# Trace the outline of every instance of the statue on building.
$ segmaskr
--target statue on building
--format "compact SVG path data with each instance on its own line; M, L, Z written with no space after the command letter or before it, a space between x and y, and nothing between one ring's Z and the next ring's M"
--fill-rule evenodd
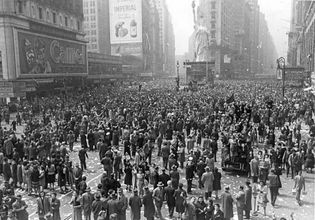
M207 29L205 24L204 23L204 16L202 12L198 9L197 13L198 19L196 19L195 5L195 1L193 1L192 4L194 20L195 37L194 41L195 59L196 62L204 62L209 61L210 34Z

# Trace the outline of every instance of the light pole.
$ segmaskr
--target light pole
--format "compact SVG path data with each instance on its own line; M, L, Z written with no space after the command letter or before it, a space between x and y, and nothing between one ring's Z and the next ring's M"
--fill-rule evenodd
M276 67L280 70L282 70L282 95L284 99L285 93L285 76L286 72L285 74L286 66L286 61L284 57L281 57L277 59L277 63L278 67Z
M177 61L177 65L176 63L177 71L177 91L179 91L179 86L180 88L179 84L180 85L179 70L180 65L178 59Z

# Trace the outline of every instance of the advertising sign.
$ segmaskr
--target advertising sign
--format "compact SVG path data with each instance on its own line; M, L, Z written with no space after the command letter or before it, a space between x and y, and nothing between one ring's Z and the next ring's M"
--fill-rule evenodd
M19 49L19 53L20 71L21 75L34 74L61 74L65 73L69 74L74 73L79 74L77 73L87 74L86 48L86 44L76 41L72 41L51 37L44 35L37 34L21 31L17 32Z
M132 55L137 57L141 57L142 55L142 44L140 43L135 43L133 44L127 44L111 45L111 54L114 55L118 56L127 55Z
M142 0L109 0L110 24L110 34L111 44L137 43L142 42Z

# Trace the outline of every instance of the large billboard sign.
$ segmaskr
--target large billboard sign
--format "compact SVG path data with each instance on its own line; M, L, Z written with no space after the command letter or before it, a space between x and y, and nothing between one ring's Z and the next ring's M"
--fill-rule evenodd
M142 41L142 0L109 0L110 25L110 34L111 44L139 43L143 42Z
M138 57L141 57L143 53L142 52L142 44L140 43L135 43L133 44L119 44L111 45L111 54L114 55L119 56L124 55L122 56L130 55Z
M30 33L31 32L17 31L18 46L18 51L20 71L21 75L56 74L87 74L87 64L86 47L85 43L77 41L73 41L52 37L45 35Z

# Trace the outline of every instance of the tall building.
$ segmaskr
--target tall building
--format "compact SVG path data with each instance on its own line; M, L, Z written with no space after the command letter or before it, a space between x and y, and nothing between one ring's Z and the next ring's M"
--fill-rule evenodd
M84 39L84 34L82 30L83 14L83 8L82 1L72 0L37 1L31 0L0 0L0 54L1 54L0 93L1 98L9 98L25 96L27 91L33 91L42 87L47 90L50 86L59 80L66 81L68 78L71 83L77 83L82 77L86 77L87 73L87 66L86 43Z
M258 58L258 67L257 74L266 75L274 75L276 67L275 66L275 62L277 58L278 58L273 39L269 31L268 27L267 22L263 13L260 13L259 24L259 37Z
M87 47L88 51L100 53L110 55L111 53L110 43L109 24L109 0L83 0L84 26L83 24L84 31L86 35L85 38L88 42Z
M315 49L315 1L304 1L292 0L292 5L291 22L289 36L289 45L287 57L287 61L289 65L294 66L299 66L304 67L306 71L310 73L314 72L315 61L314 57Z
M259 73L260 57L259 57L262 52L258 52L268 45L263 45L259 42L260 32L260 24L259 20L260 16L258 0L200 0L197 10L197 23L205 25L209 32L210 40L210 54L209 61L215 61L215 74L221 78L252 77ZM193 55L192 49L193 51L194 34L190 39L188 55ZM196 57L192 57L193 61Z
M122 56L123 62L123 72L127 74L136 75L160 75L161 71L162 61L161 57L162 49L160 42L160 36L159 23L160 21L158 9L155 0L125 0L123 1L109 0L110 31L111 54Z
M159 32L160 42L162 53L161 52L162 56L163 63L162 65L164 74L169 75L174 74L175 68L175 36L172 22L172 18L167 6L165 0L155 0L157 7L159 15Z

